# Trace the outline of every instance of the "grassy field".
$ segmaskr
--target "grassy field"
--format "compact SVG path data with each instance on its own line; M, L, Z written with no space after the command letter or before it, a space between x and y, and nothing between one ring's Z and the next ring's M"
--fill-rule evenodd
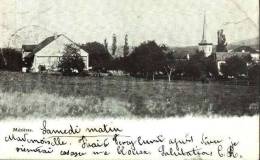
M52 75L6 72L0 72L0 116L2 119L8 117L62 117L66 116L89 117L102 117L106 116L115 117L158 117L183 116L187 114L198 115L221 115L230 116L253 115L259 113L259 94L256 86L246 86L226 85L216 82L211 82L207 84L202 84L201 82L179 81L168 82L162 80L148 81L126 77L68 77Z

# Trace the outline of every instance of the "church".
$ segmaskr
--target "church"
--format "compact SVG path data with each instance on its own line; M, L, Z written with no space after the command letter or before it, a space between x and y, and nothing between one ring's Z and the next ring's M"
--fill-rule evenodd
M206 26L207 28L206 19L206 15L204 14L203 28L202 39L198 45L198 49L200 52L204 52L205 56L206 57L210 56L212 53L213 44L208 42L207 43L206 36Z

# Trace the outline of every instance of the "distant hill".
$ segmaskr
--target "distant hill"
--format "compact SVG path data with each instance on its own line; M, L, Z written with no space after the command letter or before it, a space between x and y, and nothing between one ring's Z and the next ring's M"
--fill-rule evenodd
M247 46L251 47L256 50L259 50L260 46L259 48L259 37L255 37L257 38L254 38L243 40L236 42L231 43L227 45L228 50L232 50L238 48L242 46ZM182 47L172 47L173 50L175 50L176 55L180 57L183 56L185 56L187 53L192 54L196 53L196 51L198 48L198 46L186 46ZM216 45L213 45L213 52L217 51L216 50Z
M254 38L243 40L236 42L235 42L228 44L228 50L231 50L237 48L241 46L248 46L253 48L257 50L259 50L259 37L256 37Z
M175 55L178 57L184 57L188 54L192 54L196 53L196 52L198 48L198 46L186 46L184 47L173 47L171 48L175 51Z
M235 42L228 44L228 50L232 50L242 46L248 46L253 48L257 50L259 50L259 37L255 37L257 38L254 38L243 40L236 42ZM175 55L178 57L184 57L189 53L191 55L197 52L198 46L185 46L181 47L169 47L175 51ZM118 47L116 51L116 57L124 56L123 55L123 46L118 46ZM129 46L129 49L130 53L132 52L135 46ZM217 51L216 50L216 45L213 45L213 52ZM110 54L111 52L111 45L109 48Z
M176 56L180 58L182 57L186 57L187 54L193 55L192 54L196 53L196 52L198 48L198 46L192 46L176 47L171 47L169 46L174 52ZM116 56L114 57L123 57L123 46L118 46L116 52ZM134 50L135 46L129 46L129 49L130 53ZM109 52L112 53L111 48L110 46L109 48ZM215 46L213 46L213 51L215 50Z
M178 57L186 57L187 54L190 53L188 54L193 54L197 52L195 51L199 48L196 46L187 46L183 47L169 47L176 53L174 54ZM117 46L116 55L116 57L122 57L123 55L123 46ZM129 46L129 49L130 53L134 50L135 46ZM109 47L109 51L111 54L112 50L111 52L111 47Z

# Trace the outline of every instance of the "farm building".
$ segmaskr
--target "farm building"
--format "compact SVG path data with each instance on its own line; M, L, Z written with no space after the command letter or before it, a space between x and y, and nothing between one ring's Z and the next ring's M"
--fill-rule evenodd
M78 46L78 45L66 36L62 34L60 35L55 35L47 38L37 45L23 45L22 48L23 55L23 59L27 68L29 68L33 72L38 72L42 70L44 67L44 70L51 71L56 71L58 70L57 66L60 59L63 56L66 45L68 45L72 44L72 45L80 50L80 52L79 52L82 57L85 64L85 70L89 70L90 69L89 64L89 54Z
M233 50L234 53L239 54L250 54L252 58L252 60L258 63L260 59L259 53L260 55L260 53L253 48L252 48L248 46L241 46Z
M33 52L33 50L38 46L36 45L22 45L22 49L23 55L22 53L23 57L25 57L29 54Z
M225 59L230 57L233 56L238 55L236 56L242 57L250 54L250 57L251 55L253 61L258 62L259 62L260 58L259 60L259 55L260 53L254 49L248 46L241 46L237 48L228 52L216 52L217 61L225 61Z
M249 55L251 56L253 61L257 63L259 63L260 61L260 53L254 49L248 46L241 46L237 48L228 52L216 52L216 58L219 71L220 69L221 64L225 63L225 61L226 59L236 55L237 56L241 57Z

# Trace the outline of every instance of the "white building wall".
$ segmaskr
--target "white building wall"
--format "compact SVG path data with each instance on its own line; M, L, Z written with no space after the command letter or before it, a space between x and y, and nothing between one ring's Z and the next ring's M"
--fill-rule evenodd
M199 51L203 51L205 53L205 57L207 57L211 55L212 53L212 45L199 45Z
M260 56L259 53L253 53L249 54L251 55L253 61L259 62L258 61L260 60Z
M224 61L217 61L217 65L218 71L220 75L223 75L221 71L221 65L227 63Z
M43 48L35 54L33 63L32 68L32 69L34 72L38 72L39 70L39 66L42 65L48 70L57 70L57 66L60 59L63 55L63 52L67 44L71 44L74 43L62 35L58 37L56 37L58 38ZM85 70L89 70L89 57L88 53L81 49L80 50L80 55L84 57L83 58L85 65Z

